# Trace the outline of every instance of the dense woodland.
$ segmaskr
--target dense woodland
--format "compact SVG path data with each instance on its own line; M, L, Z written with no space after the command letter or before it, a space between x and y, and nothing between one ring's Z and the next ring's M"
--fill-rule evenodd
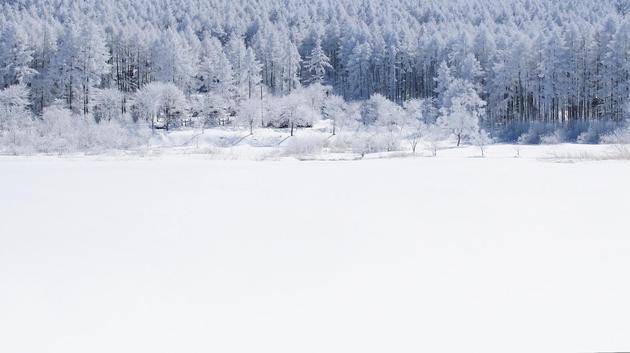
M0 130L18 140L17 134L30 129L41 135L56 130L80 129L74 120L87 119L90 126L112 121L145 122L177 128L201 122L205 127L232 124L286 128L309 126L317 119L333 119L333 126L351 121L367 126L380 122L385 126L410 125L409 119L426 126L441 120L461 140L466 129L496 131L509 127L539 124L568 128L575 125L621 124L629 113L630 79L630 1L624 0L219 0L3 0L0 9Z

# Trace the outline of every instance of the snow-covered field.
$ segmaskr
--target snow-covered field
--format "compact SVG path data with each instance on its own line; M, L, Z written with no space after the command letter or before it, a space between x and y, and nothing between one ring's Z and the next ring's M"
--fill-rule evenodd
M630 312L629 161L583 161L583 156L608 153L607 146L523 147L518 159L512 146L490 146L487 159L473 158L479 151L473 147L441 151L437 158L400 158L353 161L300 161L285 157L264 161L222 160L213 154L168 154L144 156L0 157L0 353L78 353L315 352L336 353L465 351L470 352L577 352L630 350ZM556 163L560 156L569 156L578 163Z

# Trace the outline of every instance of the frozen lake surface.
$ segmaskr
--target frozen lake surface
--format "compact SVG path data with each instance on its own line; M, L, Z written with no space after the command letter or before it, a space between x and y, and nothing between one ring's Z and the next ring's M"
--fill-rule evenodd
M270 352L277 353L319 352L338 353L453 351L605 351L630 349L630 299L629 162L614 161L557 163L546 160L502 157L481 159L445 153L443 158L404 158L345 162L251 161L221 161L202 156L164 156L152 158L80 157L0 157L0 351L9 353Z

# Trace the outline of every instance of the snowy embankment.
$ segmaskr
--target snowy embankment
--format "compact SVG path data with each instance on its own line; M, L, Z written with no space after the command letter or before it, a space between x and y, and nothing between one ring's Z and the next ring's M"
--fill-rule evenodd
M299 130L294 136L290 136L286 130L276 129L255 129L253 135L247 130L228 128L223 129L189 130L182 130L171 132L158 131L154 133L148 144L133 150L113 153L132 156L199 155L214 159L263 160L295 159L302 160L346 160L414 157L432 157L434 147L439 158L481 157L480 147L468 145L456 148L454 140L446 140L432 144L425 141L420 141L415 154L411 152L411 141L395 140L395 147L391 152L387 152L389 141L387 137L371 132L361 133L353 132L331 136L325 128ZM559 161L613 160L630 160L630 145L614 145L606 144L594 145L567 143L551 145L529 145L497 144L484 147L487 158L526 158ZM101 153L102 157L107 158L107 153Z
M630 310L628 212L630 163L617 161L557 163L530 158L536 148L522 150L522 158L511 158L512 147L492 146L486 159L466 157L476 153L471 149L441 151L438 158L382 159L344 162L252 161L218 161L207 155L165 155L153 158L65 157L0 157L0 333L0 351L13 353L262 352L337 352L510 351L620 351L630 349Z

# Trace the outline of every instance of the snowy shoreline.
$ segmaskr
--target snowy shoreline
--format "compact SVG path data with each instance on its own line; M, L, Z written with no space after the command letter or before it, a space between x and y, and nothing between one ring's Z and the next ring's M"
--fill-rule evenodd
M40 153L20 155L5 153L0 153L0 162L4 160L76 160L144 160L167 159L200 159L230 161L300 161L304 162L315 161L341 162L386 159L461 159L465 158L492 159L531 159L543 161L576 161L630 160L630 145L587 145L579 144L535 145L496 144L487 147L486 155L482 157L477 146L446 147L438 151L438 155L434 157L428 150L420 150L415 154L410 151L401 151L366 153L320 151L316 153L291 153L278 146L272 147L253 147L248 145L229 147L205 146L196 147L192 146L179 147L165 146L159 146L129 150L123 150L65 153Z

